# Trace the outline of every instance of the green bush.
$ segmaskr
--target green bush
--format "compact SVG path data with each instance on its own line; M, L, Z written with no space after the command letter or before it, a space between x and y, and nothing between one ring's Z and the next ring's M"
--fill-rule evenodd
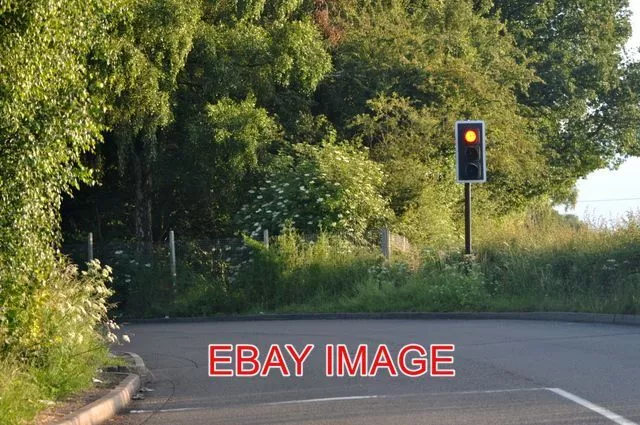
M275 163L273 172L259 185L247 193L251 200L241 208L238 218L242 230L255 237L264 229L269 229L272 235L280 232L288 223L303 232L316 233L321 229L331 232L339 232L350 235L354 240L363 240L371 230L375 230L392 214L380 192L383 184L383 174L380 166L367 158L367 153L347 145L324 144L320 146L301 144L293 147L293 156L281 155Z
M281 235L275 238L269 249L257 242L248 240L253 250L252 258L238 273L236 287L243 296L245 307L251 309L273 309L292 304L304 303L314 299L321 299L354 294L359 283L367 278L367 270L379 261L378 256L371 248L356 245L340 237L322 233L314 240L305 240L299 233L287 227Z

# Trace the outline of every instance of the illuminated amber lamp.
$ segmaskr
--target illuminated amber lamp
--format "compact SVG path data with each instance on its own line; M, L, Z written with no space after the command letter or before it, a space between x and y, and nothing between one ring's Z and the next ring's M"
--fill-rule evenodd
M470 130L470 129L465 131L464 136L464 141L469 144L477 143L478 139L478 135L476 131L474 130Z

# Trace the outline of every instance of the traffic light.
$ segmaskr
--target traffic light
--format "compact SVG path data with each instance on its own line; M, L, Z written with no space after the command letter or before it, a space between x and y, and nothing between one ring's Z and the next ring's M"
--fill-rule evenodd
M455 129L457 182L462 183L477 183L486 181L485 133L485 126L484 121L457 121Z

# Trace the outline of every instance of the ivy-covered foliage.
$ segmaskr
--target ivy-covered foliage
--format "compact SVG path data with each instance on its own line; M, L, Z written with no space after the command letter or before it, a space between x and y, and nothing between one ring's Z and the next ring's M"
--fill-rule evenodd
M80 161L85 153L91 151L100 138L102 113L105 106L105 82L92 66L92 53L99 51L98 44L113 22L108 18L124 3L96 0L51 3L47 1L17 2L3 2L0 9L0 134L0 327L5 338L0 341L0 351L7 350L13 334L32 332L27 313L35 301L32 296L36 289L47 283L56 267L56 244L59 240L59 210L63 195L83 182L91 182L91 170Z
M96 368L106 360L106 341L101 325L106 319L109 270L94 263L84 275L61 258L58 250L61 239L60 224L60 208L63 197L81 184L93 182L92 170L83 160L101 138L111 78L98 65L113 58L111 46L104 42L115 29L122 11L128 7L128 1L76 0L54 2L41 0L27 1L4 1L0 3L0 379L0 415L3 423L18 424L30 419L42 399L56 399L90 384Z

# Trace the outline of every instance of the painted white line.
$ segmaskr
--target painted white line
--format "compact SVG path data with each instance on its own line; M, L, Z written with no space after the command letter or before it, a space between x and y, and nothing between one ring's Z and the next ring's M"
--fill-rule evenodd
M484 390L478 390L462 391L454 392L432 393L431 394L427 393L426 395L440 395L473 394L481 394L504 393L516 392L537 391L543 391L549 389L544 387L534 387L530 388L522 388L506 389Z
M370 395L356 396L336 397L324 398L306 399L277 402L263 403L265 405L276 405L297 404L340 401L351 400L374 399L384 399L410 397L421 396L428 396L456 395L460 394L465 395L481 394L504 393L514 392L535 391L542 391L547 390L547 388L541 387L535 387L533 388L496 389L494 390L478 390L466 391L448 392L426 393L415 393L392 395Z
M370 399L381 398L385 398L385 396L373 395L367 396L355 396L341 397L321 398L311 399L295 400L278 402L266 403L263 404L270 405L276 405L297 404L323 402L341 401L348 400Z
M548 388L546 389L560 396L595 412L605 417L618 425L639 425L605 408L588 401L576 395L559 388Z
M201 410L205 410L205 408L199 408L194 407L190 408L184 408L164 409L160 409L156 410L152 409L146 410L130 410L129 413L133 414L156 413L164 413L179 412L192 411Z

